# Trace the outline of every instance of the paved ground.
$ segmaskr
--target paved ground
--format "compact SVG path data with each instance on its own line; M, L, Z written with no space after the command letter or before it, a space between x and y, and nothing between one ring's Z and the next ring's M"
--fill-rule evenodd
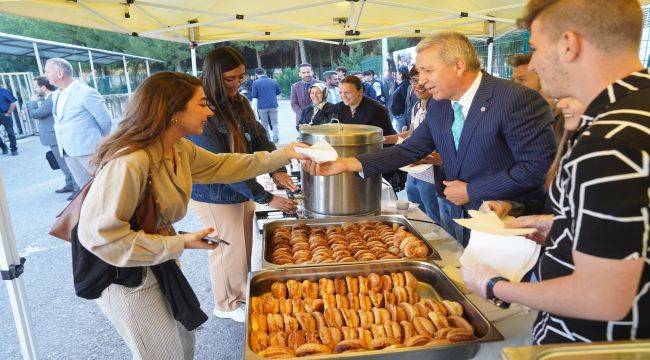
M51 171L44 157L46 150L35 136L19 141L19 156L13 157L0 155L0 177L7 192L9 206L19 253L27 259L25 272L23 276L33 320L37 344L42 359L129 359L128 350L94 302L76 298L73 288L69 247L63 242L47 234L54 217L67 203L65 194L55 194L54 190L63 186L63 177L60 171ZM197 332L196 359L237 359L241 357L243 344L244 326L229 320L222 320L212 317ZM182 258L184 272L198 296L204 310L210 314L213 304L210 290L206 253L198 251L187 251ZM0 282L0 355L0 359L20 359L21 355L14 325L14 321L4 282ZM284 143L295 140L294 116L286 100L280 103L279 115L281 125L280 142ZM201 228L196 218L191 212L181 223L177 224L177 229L193 230Z

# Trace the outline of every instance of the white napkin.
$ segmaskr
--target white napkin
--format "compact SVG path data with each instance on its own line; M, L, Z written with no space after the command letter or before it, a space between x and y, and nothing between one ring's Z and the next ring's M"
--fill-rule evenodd
M474 267L477 263L482 263L492 267L495 271L513 282L519 282L526 273L535 266L540 252L541 246L532 241L520 236L502 236L490 234L474 230L471 233L470 240L460 259L461 264L467 267Z
M317 163L329 162L338 159L338 154L334 148L330 144L323 140L319 140L311 146L307 148L298 147L294 147L294 151L298 153L306 156Z
M412 164L400 168L400 170L404 171L408 173L420 173L428 169L434 165L428 164L412 165Z
M534 228L505 228L504 222L493 211L483 212L475 210L469 210L468 213L471 218L461 219L454 219L454 221L462 226L474 231L479 231L491 234L503 236L518 236L530 234L536 231Z

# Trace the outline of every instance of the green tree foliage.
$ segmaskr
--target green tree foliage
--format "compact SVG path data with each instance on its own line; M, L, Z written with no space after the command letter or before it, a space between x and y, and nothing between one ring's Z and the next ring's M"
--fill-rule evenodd
M362 67L361 62L365 57L362 44L354 44L350 46L350 51L348 55L343 52L340 54L337 62L337 66L341 66L345 67L349 71L361 71Z
M279 88L280 86L282 96L289 98L288 97L290 96L291 86L294 83L300 80L298 73L298 69L288 67L283 69L281 74L274 78L278 81Z

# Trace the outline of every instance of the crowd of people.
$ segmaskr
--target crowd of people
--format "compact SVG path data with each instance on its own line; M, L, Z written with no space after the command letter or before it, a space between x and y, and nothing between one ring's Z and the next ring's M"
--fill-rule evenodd
M471 233L452 221L478 209L516 217L507 226L536 228L530 239L544 246L532 275L521 283L510 282L485 264L461 269L468 289L491 301L519 303L540 310L532 331L535 344L650 339L650 264L648 257L650 210L650 75L637 58L643 17L637 0L529 0L519 25L530 30L533 54L512 57L513 79L500 79L482 71L476 50L467 37L457 32L441 32L420 41L414 68L399 67L391 90L370 71L348 74L344 67L323 73L324 82L316 80L310 64L299 65L300 80L291 86L291 103L298 129L331 122L372 125L382 128L386 146L381 151L319 164L299 156L293 148L307 145L294 142L277 151L277 82L256 68L249 95L257 100L258 122L249 100L239 90L248 77L242 55L229 45L216 48L205 58L201 79L180 73L160 71L139 85L117 130L109 134L112 122L99 93L72 78L72 66L63 59L48 59L44 77L36 77L29 112L39 123L42 144L50 148L66 178L65 191L77 191L92 179L73 238L101 261L119 269L142 269L134 283L123 282L118 275L103 277L97 303L136 358L193 358L195 329L207 318L192 300L196 298L176 264L185 249L207 249L215 316L244 322L245 278L251 269L252 221L255 202L288 212L296 211L296 203L266 191L254 178L267 173L278 186L296 189L285 168L291 159L301 159L305 171L321 177L352 171L363 177L388 174L410 164L428 164L427 169L407 178L407 197L465 246ZM135 210L150 192L155 199L156 233L147 233L133 224ZM195 233L178 234L172 226L186 215L188 207L195 210L205 228ZM11 114L13 98L2 91L1 113ZM210 234L228 241L230 245L216 245L201 240ZM160 271L167 263L173 272Z

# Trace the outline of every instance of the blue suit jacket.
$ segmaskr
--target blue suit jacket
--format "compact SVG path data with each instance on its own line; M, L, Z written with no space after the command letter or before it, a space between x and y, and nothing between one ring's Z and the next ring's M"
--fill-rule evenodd
M469 202L462 207L455 207L453 216L462 216L467 209L477 209L484 200L516 200L521 201L544 198L543 182L556 150L556 143L551 124L552 118L549 106L540 94L513 82L497 78L485 73L468 113L461 136L459 148L456 152L451 128L454 118L450 100L429 101L425 120L404 143L374 153L357 156L363 167L364 176L371 176L412 163L435 150L440 153L443 161L443 180L460 180L468 183ZM437 184L439 193L443 195L443 184Z
M61 157L64 150L70 156L81 156L93 154L100 140L110 132L112 123L111 116L103 98L96 90L78 82L68 96L60 119L57 115L58 99L61 90L55 91L52 96L53 106L52 110L55 120L54 127Z

